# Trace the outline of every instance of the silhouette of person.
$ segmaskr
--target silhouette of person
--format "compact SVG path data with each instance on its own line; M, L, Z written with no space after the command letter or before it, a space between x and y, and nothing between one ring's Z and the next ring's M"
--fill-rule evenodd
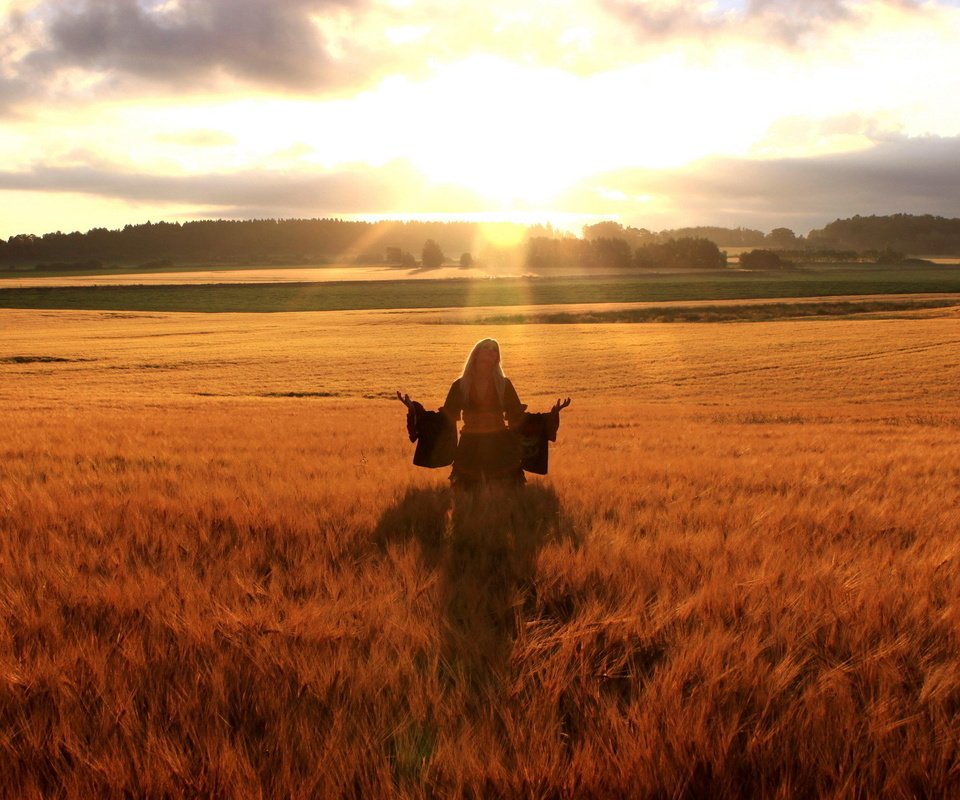
M511 381L504 375L498 341L491 339L483 339L476 343L466 361L462 374L451 386L441 410L454 422L463 421L450 479L454 486L469 487L478 483L493 480L522 484L525 480L521 466L521 452L517 438L511 431L519 426L526 408L521 402Z
M454 425L462 420L463 424L455 451L450 479L455 488L469 488L491 481L517 485L526 483L522 464L523 454L517 433L523 423L527 406L522 404L512 383L503 372L499 345L496 340L487 338L477 342L466 360L461 376L452 383L440 412ZM559 421L559 411L570 404L569 398L562 402L558 400L551 412ZM398 391L397 396L410 409L414 404Z

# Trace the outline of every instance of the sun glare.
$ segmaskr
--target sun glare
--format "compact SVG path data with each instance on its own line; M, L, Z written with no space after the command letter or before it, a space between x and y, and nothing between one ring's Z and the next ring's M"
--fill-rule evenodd
M484 241L496 247L513 247L521 243L526 231L523 225L507 222L488 222L480 224L478 237Z
M720 80L675 53L637 67L586 77L556 69L533 68L489 56L470 57L439 70L424 81L393 77L362 96L317 107L302 135L328 167L334 161L363 160L381 164L393 159L406 159L433 184L460 186L481 195L492 209L519 211L550 207L553 200L589 176L627 166L670 168L716 152L739 152L761 132L764 124L746 115L727 116L727 101L703 82ZM703 118L724 119L724 124L704 130Z
M557 114L570 90L571 77L558 72L533 73L493 58L471 58L446 70L427 83L413 88L414 102L434 102L442 118L410 145L409 158L432 181L460 184L499 204L542 205L590 169L582 152L570 147L570 125Z

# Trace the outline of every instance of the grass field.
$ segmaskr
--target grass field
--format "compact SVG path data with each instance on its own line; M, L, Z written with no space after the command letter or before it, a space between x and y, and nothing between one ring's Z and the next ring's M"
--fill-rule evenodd
M72 309L186 312L271 312L544 305L549 304L689 301L960 292L960 269L945 267L916 269L829 269L789 272L742 273L737 271L705 273L491 279L454 279L423 281L352 281L319 283L235 284L0 288L0 308Z
M533 308L515 308L525 324L477 324L459 313L388 311L217 315L43 310L0 310L0 797L204 796L209 797L948 797L960 791L960 339L955 308L906 306L896 316L712 323L542 324ZM572 395L546 479L534 478L521 494L495 491L453 499L444 473L416 469L393 390L402 388L429 405L438 405L475 339L499 338L507 372L532 410L544 410L559 395Z

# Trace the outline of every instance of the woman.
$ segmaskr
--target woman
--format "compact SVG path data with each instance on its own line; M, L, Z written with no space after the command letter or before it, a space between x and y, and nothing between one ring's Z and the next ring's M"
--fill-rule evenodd
M412 441L420 441L413 462L419 466L436 467L453 463L450 479L455 487L466 488L490 481L524 484L522 428L539 419L543 431L533 438L554 440L559 422L559 412L570 404L570 400L558 401L549 414L528 415L511 382L503 373L498 342L492 339L483 339L475 344L464 366L462 374L451 386L440 412L428 412L420 405L398 391L396 396L408 407L408 430ZM526 467L541 474L546 474L546 441L541 443L540 466ZM463 419L458 443L456 439L456 424Z
M450 478L454 486L471 486L483 481L497 480L523 484L525 480L521 464L521 453L519 443L514 432L522 420L526 406L521 403L514 387L502 370L499 345L495 339L483 339L476 343L464 366L462 375L451 386L441 411L454 422L463 421Z

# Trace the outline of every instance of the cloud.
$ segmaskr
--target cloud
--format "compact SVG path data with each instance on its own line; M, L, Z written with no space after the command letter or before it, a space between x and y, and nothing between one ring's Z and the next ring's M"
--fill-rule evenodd
M927 213L960 218L960 197L955 190L960 183L960 137L890 137L861 152L814 157L759 160L740 158L713 158L672 170L632 169L595 176L572 189L564 200L572 211L615 214L641 225L652 208L660 218L672 218L671 224L715 224L771 227L784 223L803 231L837 218L858 214Z
M416 78L432 74L446 63L477 54L494 54L524 63L590 65L594 70L611 68L609 55L585 53L582 39L569 38L572 25L585 37L596 23L610 24L591 0L563 0L557 9L545 0L518 5L512 0L492 0L452 6L444 0L423 0L405 4L385 0L123 0L41 0L16 16L21 20L19 36L25 45L17 58L5 57L0 40L0 65L29 77L36 86L52 85L57 74L77 74L95 83L96 94L126 95L171 90L180 95L227 88L231 82L271 91L312 95L365 87L390 74ZM67 85L65 95L77 87Z
M24 81L0 77L0 118L13 114L15 108L22 100L28 96L29 88Z
M376 168L357 166L321 173L261 171L170 176L121 170L106 164L64 167L39 165L22 172L0 172L0 190L79 193L104 197L133 204L178 205L216 209L217 215L239 217L263 216L270 217L310 216L321 214L404 213L455 211L471 212L485 210L474 193L458 187L424 183L423 177L406 162L398 161Z
M45 42L26 56L23 63L39 75L75 67L112 76L132 77L189 90L224 75L265 87L304 90L342 85L355 79L355 67L347 60L336 58L319 22L360 11L364 0L185 0L146 7L135 0L84 0L68 4L47 2L33 13L44 31Z
M841 206L852 211L872 211L876 209L919 210L939 209L943 213L960 216L960 199L955 190L960 183L960 138L894 138L880 143L866 151L815 158L796 158L770 161L720 160L712 168L704 171L706 178L688 177L687 186L698 194L716 197L717 193L744 202L758 202L768 206L787 205L799 211L816 212L828 205Z
M16 65L23 53L27 37L25 13L19 7L11 7L5 16L0 16L0 117L11 114L17 104L28 96L30 89L29 85L18 73Z
M567 191L554 206L559 211L587 214L609 214L650 228L686 224L721 224L772 227L783 223L802 231L852 214L921 213L960 216L960 198L954 188L960 184L960 138L888 136L867 150L843 154L781 159L711 158L676 169L626 169L593 176ZM325 172L251 170L240 172L185 175L142 173L103 162L75 160L72 166L38 165L26 171L0 172L0 190L82 193L138 204L161 204L211 208L226 216L295 216L323 214L446 212L478 213L490 210L478 196L464 188L428 183L407 161L394 161L378 168L356 165Z
M902 15L887 20L880 11L906 9L932 29L945 2L900 0L719 0L698 3L676 0L491 0L452 5L444 0L234 0L30 0L0 19L0 79L17 77L31 83L37 103L172 94L177 96L257 90L315 97L368 87L392 74L416 80L442 72L445 66L480 54L584 75L609 72L648 60L644 46L683 44L696 59L711 54L710 48L802 44L808 35L839 29L837 36L844 44L858 31L853 22L870 22L875 30L887 31L903 21ZM21 43L14 49L4 45L7 41ZM813 54L797 49L804 60Z
M866 151L838 155L779 159L713 158L677 169L629 169L595 176L576 185L553 204L555 211L575 214L616 216L626 222L654 229L692 224L741 225L766 229L784 225L800 232L853 214L928 213L960 218L960 200L954 188L960 184L960 137L887 138ZM207 209L201 214L236 218L363 214L484 213L492 209L477 195L460 187L429 183L406 161L394 161L378 168L356 165L328 172L254 171L181 176L140 173L96 161L67 167L39 165L22 172L0 172L0 190L82 193L140 205Z
M731 37L748 39L759 42L769 41L792 47L798 45L808 37L817 35L840 23L861 20L872 6L884 5L903 10L919 11L923 8L912 0L878 0L872 3L861 0L748 0L744 3L697 4L682 1L663 3L632 0L600 0L604 9L629 26L640 40L653 43L672 38L694 38L703 40Z

